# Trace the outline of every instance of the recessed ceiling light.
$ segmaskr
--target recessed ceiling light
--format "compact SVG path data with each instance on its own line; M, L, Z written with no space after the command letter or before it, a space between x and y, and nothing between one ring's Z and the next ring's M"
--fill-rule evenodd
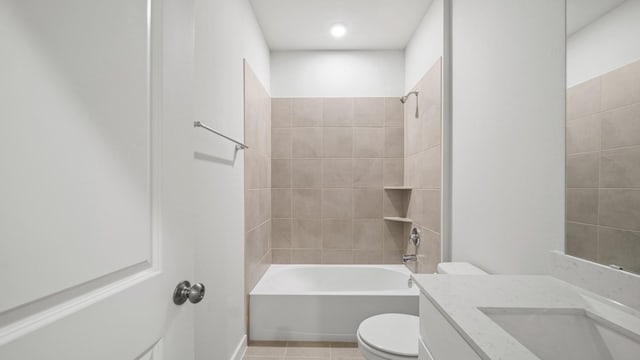
M331 35L336 38L340 38L344 37L347 31L346 27L342 24L335 24L331 27L330 31Z

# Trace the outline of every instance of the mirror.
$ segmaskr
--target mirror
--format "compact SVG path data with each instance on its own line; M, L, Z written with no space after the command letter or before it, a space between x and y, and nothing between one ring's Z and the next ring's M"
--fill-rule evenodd
M567 0L567 79L566 168L566 236L565 249L567 254L640 274L640 41L640 0Z

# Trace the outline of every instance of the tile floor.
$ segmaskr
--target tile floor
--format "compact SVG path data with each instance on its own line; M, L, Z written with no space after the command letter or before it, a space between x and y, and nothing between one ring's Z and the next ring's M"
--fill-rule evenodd
M266 343L256 342L249 345L245 354L242 360L364 360L364 358L359 352L355 343L337 343L295 342L270 342Z

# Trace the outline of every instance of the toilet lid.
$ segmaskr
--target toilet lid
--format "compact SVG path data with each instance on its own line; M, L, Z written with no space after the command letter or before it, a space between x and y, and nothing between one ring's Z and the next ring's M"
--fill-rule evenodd
M363 321L358 328L358 332L360 339L370 346L383 352L403 356L418 357L419 317L405 314L382 314L371 317Z

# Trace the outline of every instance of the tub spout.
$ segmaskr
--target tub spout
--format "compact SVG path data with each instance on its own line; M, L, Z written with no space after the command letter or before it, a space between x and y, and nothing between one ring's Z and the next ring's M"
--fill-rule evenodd
M408 261L417 261L417 255L415 254L404 254L402 260L405 265Z

